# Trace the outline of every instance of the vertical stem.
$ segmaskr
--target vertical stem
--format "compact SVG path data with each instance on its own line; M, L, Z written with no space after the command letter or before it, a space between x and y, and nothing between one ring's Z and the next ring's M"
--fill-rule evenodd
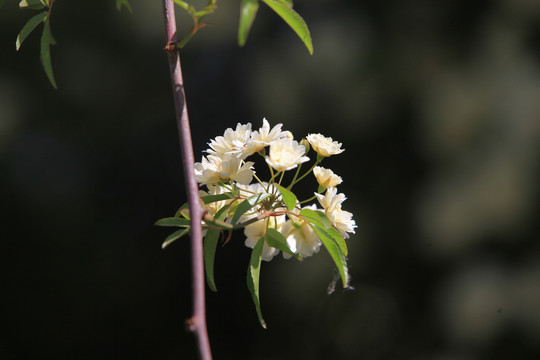
M203 210L199 200L198 187L195 176L194 163L194 157L187 109L180 61L179 50L177 46L176 22L174 4L172 0L162 0L167 39L167 45L165 49L168 55L175 109L182 154L183 166L191 217L191 240L192 262L193 310L193 316L186 321L188 329L196 335L200 360L212 360L206 324L205 299L204 265L201 221L203 214Z

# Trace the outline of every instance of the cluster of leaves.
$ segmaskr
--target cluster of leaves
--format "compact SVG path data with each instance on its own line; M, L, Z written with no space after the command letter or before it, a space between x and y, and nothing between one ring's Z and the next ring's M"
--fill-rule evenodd
M16 44L17 52L20 48L22 43L30 33L36 29L38 25L43 24L43 29L41 39L41 61L45 72L53 87L57 90L57 85L53 73L49 46L57 44L51 32L50 21L51 10L54 0L21 0L19 4L20 9L37 10L45 10L31 17L23 27L17 37ZM303 19L293 8L292 0L260 0L268 6L286 22L295 32L303 42L310 54L313 54L313 47L310 33L307 25ZM194 35L207 24L203 21L206 16L212 14L217 8L217 0L209 0L206 6L201 10L197 10L194 6L183 0L173 0L175 4L185 11L192 17L193 25L188 33L176 44L177 48L183 48ZM252 26L259 8L259 0L241 0L238 40L239 45L242 46L246 43L249 32ZM131 14L132 10L129 0L116 0L116 6L119 11L125 7Z
M292 0L260 0L268 6L286 22L295 32L304 43L310 54L313 54L313 46L309 30L307 25L303 19L293 8L293 4ZM213 13L217 7L217 0L209 0L206 6L201 10L197 10L194 6L183 0L174 0L174 2L189 14L193 20L193 25L188 34L176 44L178 48L183 48L198 30L207 25L202 20L208 15ZM259 8L259 0L241 0L240 16L238 34L238 44L243 47L247 40L248 35L254 21Z
M292 0L261 0L267 5L289 25L303 42L310 54L313 54L313 47L310 33L307 25L303 19L293 8L293 4ZM240 22L239 23L238 42L241 47L245 44L259 7L259 0L241 0Z
M261 311L259 295L259 281L261 260L269 261L281 251L285 259L294 258L301 260L318 252L321 245L327 250L337 268L344 287L348 287L349 279L346 258L348 252L345 240L356 226L351 213L341 209L341 203L347 198L342 194L337 194L336 186L342 180L330 170L317 166L325 158L342 152L341 144L319 134L311 134L299 144L293 140L291 132L281 132L281 123L271 130L265 118L264 125L259 131L251 131L251 124L245 125L238 124L236 130L227 129L224 136L219 136L210 143L209 156L203 158L203 162L194 164L198 182L208 187L209 192L200 191L200 200L205 212L202 219L204 260L207 283L211 291L217 291L214 276L214 262L217 244L221 233L225 244L231 239L232 231L243 229L246 236L245 246L253 248L247 272L247 284L252 296L260 323L266 327ZM178 239L190 233L191 219L187 202L181 206L174 216L158 220L155 225L180 228L167 237L161 246L165 248ZM292 187L312 172L320 185L313 197L300 201L292 191ZM252 169L254 162L244 160L253 155L260 155L269 167L271 176L268 182L262 182ZM311 147L317 154L315 162L304 175L299 176L301 165L310 159L306 156ZM284 183L284 173L295 168L297 173L287 187ZM318 209L315 205L303 206L314 199L318 200L323 209ZM257 181L250 184L253 177Z
M56 43L51 31L50 24L50 15L54 0L21 0L18 6L22 9L35 10L41 10L41 12L31 17L23 27L17 37L16 42L16 50L18 51L26 38L41 24L43 24L40 46L42 47L40 52L42 65L47 76L53 87L56 89L57 87L52 68L50 52L50 45L55 45Z

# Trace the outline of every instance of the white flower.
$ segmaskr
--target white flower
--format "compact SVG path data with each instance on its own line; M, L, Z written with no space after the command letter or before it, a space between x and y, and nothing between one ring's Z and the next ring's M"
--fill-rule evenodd
M352 218L353 214L341 209L341 203L346 200L345 194L337 194L337 189L332 187L327 189L324 196L320 194L315 193L321 206L325 209L325 213L332 223L334 227L338 230L345 240L350 236L346 233L355 233L354 228L357 227L355 222Z
M219 156L210 155L207 157L203 157L201 163L195 163L195 173L197 181L201 184L214 184L220 182L225 182L230 179L242 184L248 184L251 182L254 172L252 169L253 162L246 162L242 165L242 159L226 155L221 157Z
M332 170L317 166L312 170L319 184L324 188L334 187L342 183L342 178L334 174Z
M279 231L281 227L285 220L285 216L283 214L282 216L272 217L260 220L252 224L246 226L244 230L245 237L246 235L245 245L250 248L254 248L257 243L261 238L265 236L268 221L268 227L274 228ZM279 250L270 246L265 242L264 243L262 253L262 260L271 261L273 257L279 253Z
M314 150L315 151L322 156L327 157L333 155L342 153L345 150L340 148L342 144L335 141L330 137L325 137L320 134L309 134L307 137L308 142L309 142Z
M340 233L344 239L348 239L349 237L348 233L355 233L355 228L357 227L355 222L352 218L353 214L347 211L337 210L333 212L328 214L327 215L333 224Z
M266 157L266 162L273 168L278 171L284 171L296 168L300 164L304 162L309 161L308 157L304 156L305 152L305 147L298 144L299 143L288 138L282 138L273 142L270 146L269 156Z
M281 130L282 124L278 124L271 129L268 121L263 117L263 126L257 131L252 132L250 138L247 142L242 155L248 156L263 149L264 147L269 146L272 142L281 138L289 137L290 132Z
M303 258L311 256L319 251L321 244L321 242L309 223L303 220L299 222L289 220L281 227L281 233L286 237L288 245L292 252L299 255ZM288 259L292 256L284 252L283 254L284 258ZM317 210L315 205L307 207L312 210Z
M332 212L336 210L341 210L341 203L346 200L345 194L337 194L337 188L331 187L327 189L324 195L315 193L321 206L326 210L324 211Z
M226 154L229 155L241 155L242 152L251 134L251 123L243 125L238 122L236 129L227 128L223 136L219 136L209 142L210 149L206 150L206 152L212 155L221 156Z

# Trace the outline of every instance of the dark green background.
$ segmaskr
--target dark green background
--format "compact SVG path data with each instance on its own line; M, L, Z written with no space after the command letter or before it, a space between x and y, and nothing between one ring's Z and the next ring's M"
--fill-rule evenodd
M250 254L240 232L216 254L216 279L219 293L208 293L208 327L215 359L424 359L451 360L540 358L540 266L539 219L540 109L540 3L526 0L472 1L439 1L417 0L374 1L298 0L296 6L311 28L315 51L311 58L290 29L263 4L245 48L236 46L239 1L221 1L217 14L181 53L196 156L199 160L208 140L241 122L260 126L263 117L292 131L297 138L320 132L343 143L346 152L323 163L345 179L339 190L348 196L343 209L353 212L359 229L349 240L353 291L325 294L334 274L331 259L325 251L300 263L278 257L262 266L261 299L268 330L260 329L244 277ZM164 28L159 1L132 1L133 15L115 10L114 1L57 1L50 22L58 43L51 51L59 91L52 90L39 63L39 34L31 34L18 54L14 46L17 33L34 11L18 11L16 1L5 1L0 13L0 191L2 302L0 353L1 359L196 359L193 337L184 331L183 322L191 313L189 243L182 240L163 252L159 247L168 230L152 226L157 219L171 215L186 200L164 43ZM180 29L186 31L190 19L180 16Z

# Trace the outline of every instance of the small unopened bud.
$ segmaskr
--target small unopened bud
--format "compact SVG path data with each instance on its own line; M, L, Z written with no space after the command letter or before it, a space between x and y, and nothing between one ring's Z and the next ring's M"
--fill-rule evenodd
M292 132L288 131L286 131L286 137L292 140L294 140L294 136L293 136Z
M306 150L305 151L306 155L308 153L310 149L310 145L308 141L305 139L303 139L300 141L300 145L304 146Z

